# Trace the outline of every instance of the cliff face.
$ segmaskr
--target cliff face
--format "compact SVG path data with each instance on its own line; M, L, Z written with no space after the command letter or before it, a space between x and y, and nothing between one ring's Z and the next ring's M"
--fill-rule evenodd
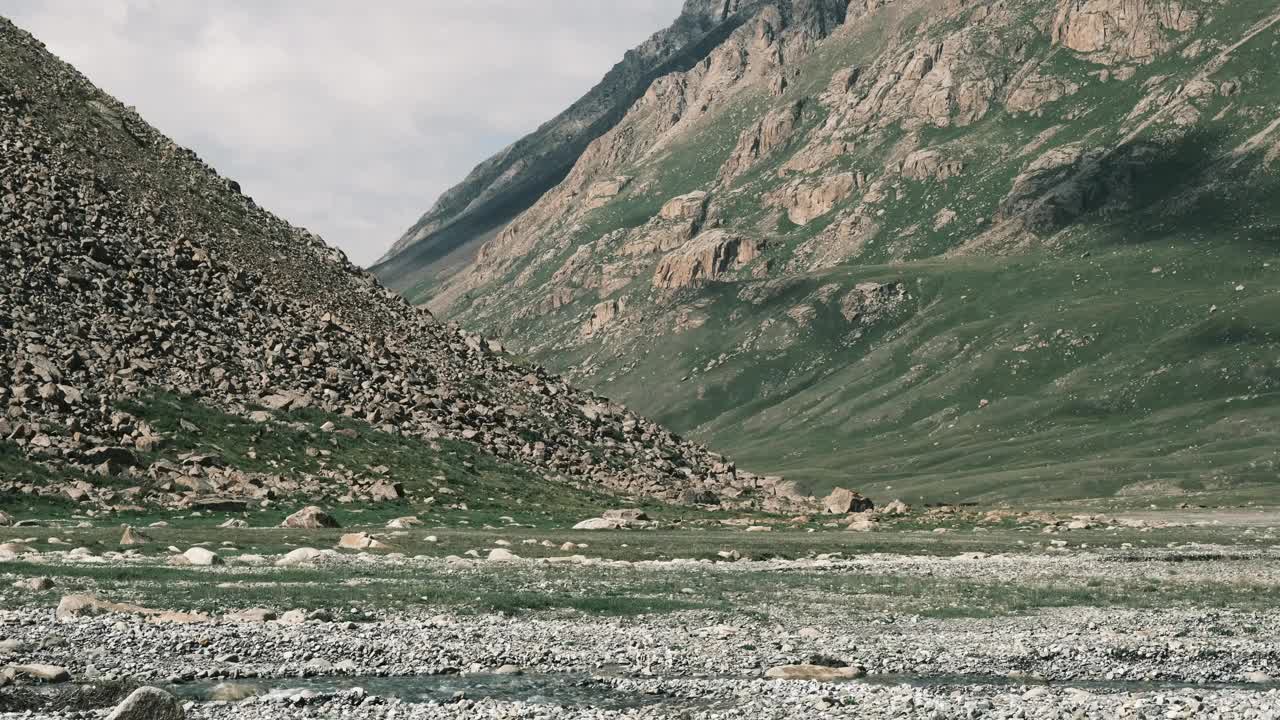
M618 121L586 147L563 179L485 241L468 264L424 297L434 309L498 335L514 346L737 454L817 485L847 482L926 493L1079 495L1252 486L1268 481L1271 401L1242 406L1231 397L1266 397L1278 384L1273 262L1280 130L1280 86L1268 68L1280 33L1275 7L1237 0L857 0L850 3L760 2L695 63L656 78ZM1187 462L1173 462L1158 448L1178 448Z
M687 0L677 21L625 55L587 95L530 134L477 166L462 182L445 192L419 221L411 226L371 270L388 286L417 295L437 286L472 259L480 245L564 178L591 142L612 129L658 77L685 70L701 61L738 27L762 12L779 12L764 0ZM781 10L818 36L843 21L844 0L802 0L785 4Z

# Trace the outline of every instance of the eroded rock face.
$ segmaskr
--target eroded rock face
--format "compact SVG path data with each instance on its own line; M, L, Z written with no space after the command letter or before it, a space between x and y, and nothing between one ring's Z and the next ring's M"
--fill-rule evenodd
M749 170L757 161L785 144L790 138L801 116L802 103L796 102L785 107L772 111L759 121L742 133L732 153L721 168L719 175L721 182L728 183Z
M661 289L675 289L687 287L701 281L712 281L724 274L759 257L764 248L764 242L720 230L711 230L703 233L681 248L663 257L658 264L652 280L654 287Z
M795 181L764 197L764 205L784 208L790 221L798 225L804 225L834 209L838 204L850 197L860 185L859 177L850 171L821 178L814 181Z
M1146 62L1170 48L1175 41L1169 34L1186 32L1195 28L1200 20L1200 13L1181 0L1062 0L1052 26L1051 35L1054 43L1086 55L1091 61L1108 65L1127 61Z
M583 326L581 332L584 337L590 337L606 328L625 309L625 300L621 299L603 301L593 308L591 316Z
M962 161L947 158L939 151L926 149L912 152L904 160L901 167L901 174L905 177L918 181L931 180L943 181L961 174L965 168Z

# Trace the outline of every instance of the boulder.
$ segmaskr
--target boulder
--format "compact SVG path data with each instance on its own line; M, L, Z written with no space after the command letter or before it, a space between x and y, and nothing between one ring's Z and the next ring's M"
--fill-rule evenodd
M490 551L487 560L494 562L505 562L518 561L521 557L503 548L497 548Z
M842 514L862 512L873 509L874 505L869 499L856 492L837 487L823 501L825 511L829 514Z
M102 600L92 595L82 594L75 594L62 597L55 612L55 618L60 621L70 621L82 617L90 617L112 613L136 615L158 615L160 611L146 608L131 604L110 602Z
M379 480L369 490L370 500L377 502L394 502L404 497L404 489L401 483L384 480Z
M358 533L349 533L342 535L337 546L344 549L364 550L367 549L385 549L390 547L363 531Z
M336 528L340 527L336 520L322 509L316 506L308 506L288 516L279 527L305 529Z
M573 526L573 530L611 530L620 528L621 525L619 521L601 517L602 518L591 518L580 522Z
M9 514L3 511L0 511L0 527L6 527L14 525L14 518Z
M223 560L214 552L201 547L192 547L184 553L173 558L175 564L195 566L210 566L223 564Z
M263 608L251 608L226 614L222 617L226 622L247 623L260 623L275 620L278 616L274 611Z
M49 590L55 586L55 581L48 577L37 577L35 578L29 578L17 581L13 583L13 587L34 592L41 592Z
M71 680L71 675L64 667L46 664L10 665L9 669L17 676L25 677L30 680L39 682L54 683L66 682Z
M123 546L132 546L145 544L151 542L150 538L143 533L134 529L130 526L125 525L119 544Z
M185 714L182 702L171 694L158 688L147 686L136 690L112 710L105 720L183 720Z
M909 515L911 511L911 507L899 499L895 499L878 510L878 514L886 516L904 516Z
M291 551L275 562L275 565L279 567L286 567L304 564L310 564L314 563L323 557L323 552L314 548L302 547Z
M386 524L387 529L409 529L423 524L421 520L414 516L408 516L393 519Z

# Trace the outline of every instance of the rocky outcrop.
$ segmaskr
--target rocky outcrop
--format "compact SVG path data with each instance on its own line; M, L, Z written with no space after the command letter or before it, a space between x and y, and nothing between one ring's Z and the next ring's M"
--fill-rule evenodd
M918 181L932 180L943 181L961 174L964 169L964 162L947 158L941 151L927 149L912 152L902 162L900 172L904 177Z
M1188 0L1061 0L1051 31L1053 43L1083 54L1091 61L1107 65L1123 62L1148 62L1160 53L1167 51L1175 42L1170 33L1185 33L1195 28L1200 20L1200 13L1189 6Z
M1081 88L1078 84L1061 78L1044 76L1033 73L1026 76L1009 94L1005 101L1005 107L1012 112L1025 112L1034 113L1040 111L1044 105L1075 94Z
M629 183L633 179L629 176L619 176L598 181L592 184L587 190L584 204L584 208L588 210L602 207L619 194Z
M619 316L625 307L625 299L606 300L598 304L592 309L591 315L581 329L582 336L588 338L603 330Z
M779 207L785 210L790 221L798 225L804 225L834 209L837 205L851 196L856 189L862 186L861 178L850 171L809 181L795 181L767 195L763 199L765 206Z
M676 289L688 287L699 282L716 280L724 274L755 259L763 252L764 242L719 230L711 230L703 233L681 248L663 257L659 262L653 276L653 286L660 289Z
M728 183L749 170L759 160L787 143L799 122L803 105L798 101L783 107L772 111L741 134L735 147L721 168L719 174L721 183Z
M777 94L787 83L782 69L812 48L813 43L836 29L848 13L847 0L687 0L677 21L625 55L593 89L558 116L478 166L461 183L442 194L430 210L408 229L372 271L391 287L402 289L419 284L424 278L441 285L454 273L448 259L460 252L473 256L478 246L563 180L603 136L619 127L635 103L661 106L659 125L674 126L692 109L704 108L729 94L730 87L746 77L767 82ZM618 143L607 141L596 150L615 153Z

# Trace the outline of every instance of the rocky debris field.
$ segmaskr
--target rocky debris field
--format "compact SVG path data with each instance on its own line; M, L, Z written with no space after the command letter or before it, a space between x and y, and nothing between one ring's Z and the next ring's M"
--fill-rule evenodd
M662 530L638 512L614 511L611 530L456 529L400 523L409 530L261 528L159 529L152 544L116 550L86 534L84 547L60 548L41 535L68 531L26 526L0 547L0 654L3 711L35 711L14 717L64 717L33 698L58 698L87 717L102 717L137 684L174 692L190 718L362 717L531 718L795 717L924 718L1280 718L1280 617L1273 600L1280 586L1280 547L1273 526L1092 527L1044 540L1034 529L869 532L723 529ZM70 688L98 688L109 700L66 701ZM395 547L348 542L353 535L385 539Z
M0 291L0 437L25 457L59 473L83 475L75 500L94 495L95 486L117 482L132 490L126 502L146 502L155 491L191 475L192 457L162 457L175 438L123 406L146 392L164 390L264 424L289 412L310 411L361 420L380 431L424 440L453 439L548 477L569 478L584 486L675 500L781 505L771 482L737 470L733 462L603 398L573 388L547 371L515 362L497 342L442 324L383 288L318 238L269 214L190 152L177 146L6 20L0 19L0 261L7 279ZM30 484L0 477L0 491L31 492ZM214 469L223 492L248 484Z

